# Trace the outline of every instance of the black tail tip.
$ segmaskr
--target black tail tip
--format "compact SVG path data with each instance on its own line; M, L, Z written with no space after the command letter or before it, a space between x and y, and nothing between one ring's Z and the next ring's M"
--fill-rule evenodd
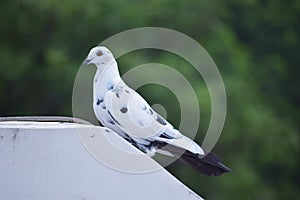
M223 174L231 172L231 169L223 164L222 161L218 156L211 152L208 152L205 157L200 157L200 156L196 154L186 153L181 156L180 159L182 161L197 171L208 176L219 176Z
M223 164L221 159L215 154L211 152L210 152L203 158L202 159L203 163L208 169L205 171L207 172L206 175L211 176L219 176L226 173L230 173L232 170L228 167Z
M224 173L228 173L233 171L228 167L221 163L219 163L220 167L221 165L224 172Z
M222 163L220 162L219 161L218 165L214 171L212 171L211 176L218 176L223 175L223 174L232 172L233 171Z

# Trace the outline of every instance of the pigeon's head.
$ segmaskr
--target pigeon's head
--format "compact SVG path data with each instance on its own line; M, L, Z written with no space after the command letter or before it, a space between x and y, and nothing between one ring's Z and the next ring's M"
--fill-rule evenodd
M99 66L106 66L112 63L115 59L110 50L105 47L101 46L97 46L97 47L92 48L89 53L83 64L85 65L94 64L98 67Z

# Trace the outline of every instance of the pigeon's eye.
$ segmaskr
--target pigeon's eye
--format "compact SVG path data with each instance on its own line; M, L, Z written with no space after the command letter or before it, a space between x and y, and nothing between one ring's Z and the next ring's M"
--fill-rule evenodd
M102 56L103 55L102 51L99 51L95 54L98 56Z

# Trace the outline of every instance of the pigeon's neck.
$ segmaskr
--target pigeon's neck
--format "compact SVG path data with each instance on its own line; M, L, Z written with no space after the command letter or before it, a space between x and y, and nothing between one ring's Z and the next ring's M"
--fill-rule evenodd
M102 65L97 66L97 71L94 78L94 87L97 87L97 89L100 85L100 88L105 87L110 87L110 85L117 85L121 80L120 73L119 75L118 67L116 61L115 61L109 65L100 66Z

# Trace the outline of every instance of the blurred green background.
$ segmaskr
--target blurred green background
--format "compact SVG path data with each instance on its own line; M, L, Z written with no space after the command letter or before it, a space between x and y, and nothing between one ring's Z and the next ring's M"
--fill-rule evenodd
M167 169L196 192L207 199L296 199L300 194L300 161L299 150L300 92L299 88L300 60L299 52L300 38L300 1L266 0L215 0L211 1L199 0L184 1L176 0L165 1L161 0L145 1L113 0L74 0L70 1L52 0L37 1L33 0L1 0L0 11L0 116L43 115L72 115L72 89L77 70L90 49L107 38L124 30L147 26L153 26L170 28L186 34L199 42L209 53L217 65L223 78L227 93L228 107L226 123L220 139L214 150L234 172L215 178L200 175L179 163L173 164ZM196 140L201 143L210 118L210 103L209 96L201 77L196 76L193 68L177 56L166 53L148 50L135 52L121 57L119 61L122 73L139 64L154 62L166 64L182 72L193 85L200 100L201 112L201 127ZM168 112L168 119L177 127L179 120L178 102L171 100L175 97L168 90L154 85L142 87L140 91L151 104L158 103L164 105Z

